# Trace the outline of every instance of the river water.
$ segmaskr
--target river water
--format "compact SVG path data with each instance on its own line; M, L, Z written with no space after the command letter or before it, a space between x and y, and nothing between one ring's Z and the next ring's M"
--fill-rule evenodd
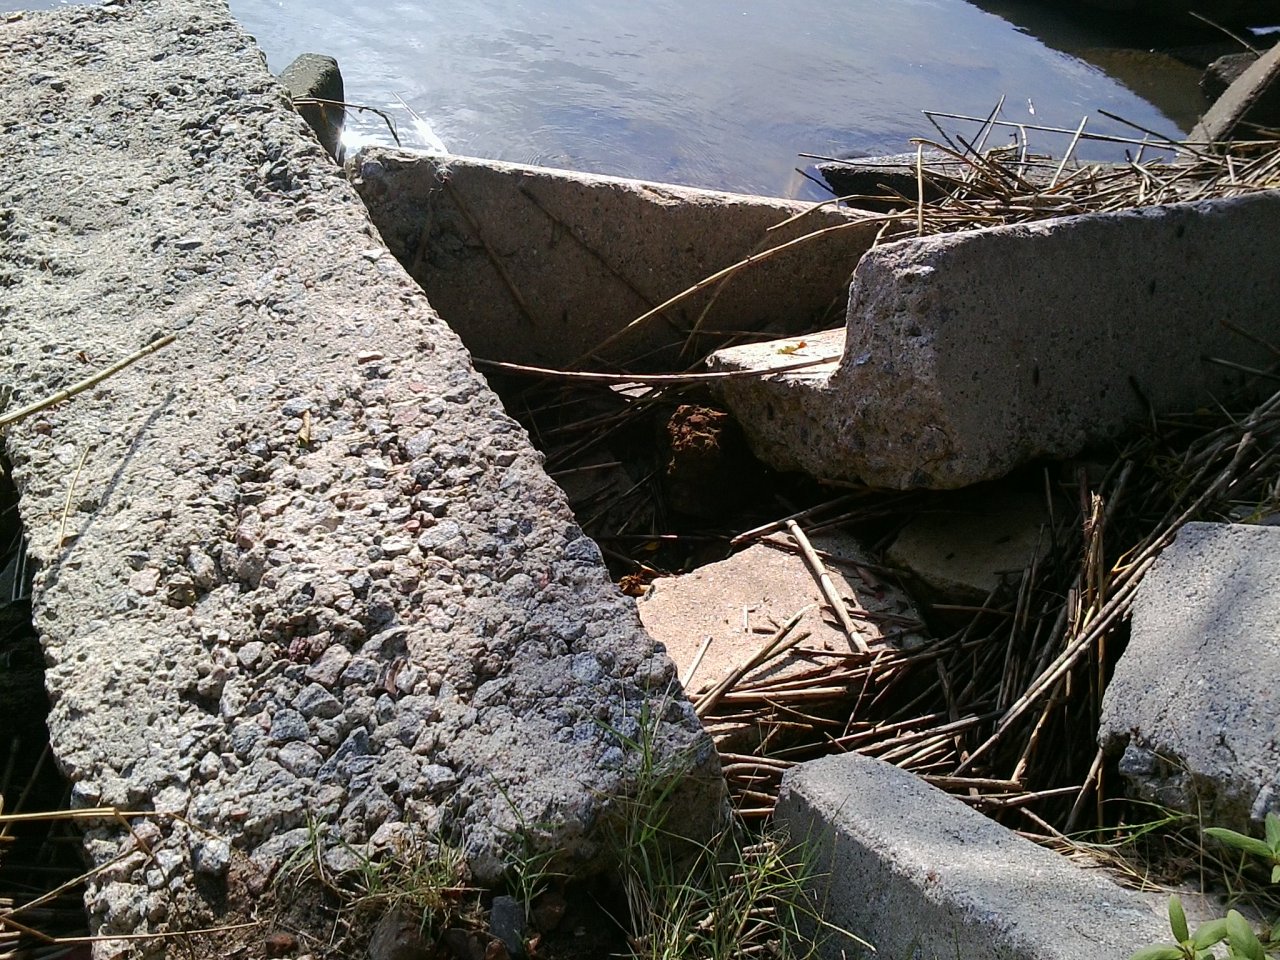
M231 0L231 9L260 42L274 71L307 50L337 56L345 76L347 101L380 107L393 116L405 145L422 146L434 135L456 153L772 195L818 196L793 168L807 164L798 154L904 152L911 136L940 137L921 110L985 116L1003 96L1005 119L1073 128L1088 114L1091 131L1136 135L1135 130L1098 114L1099 108L1169 136L1185 132L1201 108L1191 68L1112 45L1078 24L1044 12L1044 4L984 2L1003 17L962 0L462 0L386 0L356 4L343 0ZM383 120L369 111L349 118L351 138L391 141ZM1063 148L1067 139L1031 132L1032 145L1049 152ZM53 0L1 1L0 7L54 6ZM949 132L972 133L975 125L940 119ZM1095 145L1089 149L1098 158L1117 151ZM431 130L414 123L411 109Z

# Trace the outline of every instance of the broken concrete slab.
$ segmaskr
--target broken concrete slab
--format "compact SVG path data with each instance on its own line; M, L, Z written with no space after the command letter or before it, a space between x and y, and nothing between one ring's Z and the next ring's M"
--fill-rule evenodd
M556 367L578 364L588 355L655 368L678 358L690 331L775 331L777 336L818 328L843 312L848 282L859 257L872 243L880 223L850 210L462 157L422 155L371 147L348 163L356 186L390 249L422 285L436 308L477 357ZM840 228L754 265L630 328L632 321L719 270L811 231ZM778 225L803 213L792 225Z
M961 603L980 603L1003 583L1016 582L1030 563L1046 552L1052 539L1046 527L1050 519L1043 493L1005 482L979 487L914 515L886 551L886 560L917 578L935 599Z
M1195 142L1223 142L1239 137L1250 139L1248 125L1267 127L1280 126L1280 43L1255 59L1230 85L1214 103L1191 132L1189 139Z
M675 662L683 682L703 711L700 697L724 681L737 677L730 694L785 699L784 684L827 688L826 700L807 700L805 710L810 717L847 714L850 694L830 680L858 649L835 618L813 573L789 536L780 533L727 558L679 576L657 579L637 604L643 624ZM836 591L843 600L857 638L870 649L896 648L911 649L924 642L923 624L910 600L897 588L881 580L866 568L867 553L854 539L842 534L815 535L811 540ZM751 752L766 737L785 738L767 717L745 706L725 717L704 713L703 721L722 754ZM749 670L750 663L798 613L801 617L787 636L795 641L780 654Z
M1160 901L1120 887L1099 871L1082 869L1065 858L1019 836L924 781L885 762L851 753L802 764L785 774L776 813L794 841L803 841L822 852L815 868L820 875L825 919L871 942L879 957L988 958L995 960L1125 960L1141 946L1168 938ZM830 958L872 956L856 944L835 934L823 953Z
M1191 522L1183 527L1144 577L1133 606L1131 638L1105 693L1098 740L1112 755L1121 754L1120 770L1131 790L1139 797L1199 816L1205 824L1247 831L1270 811L1280 813L1280 697L1280 528Z
M690 691L709 689L749 661L776 630L804 608L809 608L794 630L810 635L800 646L806 650L848 655L856 649L829 613L824 613L825 600L817 582L801 556L780 542L755 544L728 558L676 577L658 578L637 604L645 629L666 648ZM811 541L815 549L828 556L827 571L839 595L846 600L853 623L868 646L877 646L886 641L908 648L919 639L920 619L903 593L858 566L869 561L863 548L848 535L815 535ZM787 654L750 674L756 678L786 676L821 661L821 652ZM708 638L712 641L699 661L698 656Z
M1070 456L1152 414L1189 409L1240 387L1241 375L1205 357L1256 366L1257 348L1230 325L1270 340L1280 336L1280 271L1273 269L1272 242L1280 223L1280 190L1246 196L1073 217L895 242L868 252L854 276L846 327L822 346L843 353L838 365L724 382L721 396L744 428L757 455L779 469L804 471L820 479L896 488L954 488L996 478L1035 458ZM711 357L714 370L765 370L783 365L776 342L724 349Z
M479 881L495 880L516 843L563 854L571 871L606 867L610 852L598 839L613 796L632 787L639 760L627 748L646 703L654 707L648 741L666 759L690 759L672 820L695 832L716 828L724 790L713 749L674 682L674 667L643 632L631 601L620 595L526 438L468 362L464 348L379 240L357 196L330 162L221 0L159 0L7 16L0 40L5 176L0 182L0 321L15 406L39 399L169 332L178 340L82 395L18 424L4 437L38 574L32 596L47 663L52 748L79 805L158 810L146 823L147 855L113 818L91 823L86 845L92 866L87 901L97 935L193 930L262 914L288 918L271 882L274 869L313 839L332 868L355 865L379 831L459 844ZM163 939L99 944L98 956L165 950ZM199 955L223 955L232 930L192 946Z

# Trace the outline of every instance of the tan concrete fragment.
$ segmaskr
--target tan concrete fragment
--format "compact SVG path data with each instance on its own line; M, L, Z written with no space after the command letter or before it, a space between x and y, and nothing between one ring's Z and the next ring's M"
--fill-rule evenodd
M678 577L657 580L648 594L637 602L642 622L649 634L665 646L683 678L687 678L707 636L713 639L686 688L692 693L709 688L750 660L769 640L774 631L804 607L811 608L794 630L811 634L798 647L841 654L854 649L830 613L825 611L819 586L800 555L760 543L725 560ZM908 643L918 634L901 635L901 622L919 619L905 595L865 570L858 574L856 564L867 561L865 553L851 538L840 535L813 537L814 549L844 560L845 564L827 563L827 569L838 592L847 602L855 625L868 645L874 646L888 633L897 645ZM794 674L823 661L820 655L792 652L750 673L751 680Z
M690 330L771 330L782 336L839 321L853 267L872 242L879 224L856 212L778 199L755 197L461 157L426 156L372 148L351 163L356 186L389 247L427 291L435 307L477 357L560 367L571 366L593 351L612 360L642 359L650 367L675 361ZM604 351L597 348L639 316L719 270L756 253L816 230L849 225L758 263L634 327ZM770 229L808 209L810 213L785 228Z

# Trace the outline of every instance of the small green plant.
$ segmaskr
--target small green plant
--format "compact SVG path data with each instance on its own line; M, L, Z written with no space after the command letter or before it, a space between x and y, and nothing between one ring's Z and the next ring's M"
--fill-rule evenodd
M805 844L796 844L775 831L754 837L737 821L707 843L693 842L668 824L671 794L689 767L687 758L660 759L655 739L655 715L647 704L641 708L637 732L632 737L607 727L635 762L634 789L628 796L614 799L611 837L619 862L621 882L629 910L629 944L635 960L727 960L758 955L784 960L801 960L815 955L821 935L837 932L870 949L870 944L826 921L814 900L813 883L817 878Z
M1271 866L1270 882L1274 884L1280 883L1280 817L1273 813L1268 813L1265 822L1265 840L1261 840L1224 828L1206 828L1205 834L1225 844L1257 857Z
M1268 943L1264 944L1246 918L1233 908L1225 916L1207 921L1191 933L1179 896L1171 895L1168 908L1169 924L1175 943L1152 944L1134 953L1129 960L1214 960L1216 946L1225 944L1227 960L1265 960L1280 953L1280 941L1274 940L1274 931L1268 935ZM1246 854L1258 857L1271 867L1270 878L1272 883L1280 883L1280 816L1268 812L1265 823L1265 840L1261 840L1224 828L1205 828L1204 834Z

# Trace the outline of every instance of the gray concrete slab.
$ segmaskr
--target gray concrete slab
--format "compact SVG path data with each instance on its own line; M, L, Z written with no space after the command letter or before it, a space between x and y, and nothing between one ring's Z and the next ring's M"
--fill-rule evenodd
M1230 324L1270 340L1280 336L1280 277L1272 245L1280 222L1280 190L1235 198L1088 215L889 243L870 252L860 262L851 291L842 358L837 367L725 382L721 391L759 457L779 468L802 470L820 479L899 488L955 488L997 477L1038 457L1067 457L1155 413L1190 409L1239 385L1242 377L1205 356L1255 366L1265 363L1256 345L1228 328ZM759 369L781 365L776 343L720 350L710 364L717 370Z
M1168 937L1160 900L1123 889L1097 870L1088 870L1015 834L915 776L879 760L848 753L802 764L785 775L776 811L794 840L806 841L817 854L815 868L826 876L818 893L824 900L824 917L872 943L877 957L946 960L959 957L989 960L1124 960L1140 947ZM873 956L837 935L824 947L829 958Z
M1047 552L1051 543L1049 507L1043 490L1035 491L1006 480L957 493L911 518L886 551L886 560L907 571L922 583L933 599L962 603L981 603L1002 583L1017 583L1031 561Z
M881 224L851 211L786 200L755 197L461 157L426 156L385 149L368 149L350 162L356 186L390 249L422 284L435 307L477 357L556 367L578 365L590 354L652 369L676 361L690 331L772 331L781 336L839 322L854 267ZM847 225L782 254L771 256L631 329L607 347L600 348L635 319L721 269L809 232ZM778 224L807 211L806 215L787 227Z
M1194 523L1183 527L1144 578L1134 602L1130 643L1119 661L1104 697L1099 740L1112 754L1121 754L1120 770L1132 791L1146 799L1197 815L1206 824L1247 831L1270 811L1280 813L1280 534L1280 527Z
M674 667L646 635L524 435L470 365L463 347L380 241L360 202L265 69L264 57L219 0L156 0L5 16L1 37L0 322L14 406L40 398L170 332L178 341L87 393L16 426L5 439L38 572L34 616L48 660L52 745L79 805L164 811L146 826L151 858L112 820L95 825L85 842L94 865L128 856L90 879L88 905L97 934L179 931L260 914L288 922L270 875L315 829L332 868L351 863L375 835L445 839L460 845L480 881L495 879L525 824L575 872L608 865L598 828L613 796L632 787L639 760L619 736L637 736L643 709L652 708L652 745L664 759L691 758L673 820L696 832L716 824L724 788L713 751L674 682ZM261 937L224 931L192 946L197 955L258 955ZM163 939L98 946L99 956L165 951Z

